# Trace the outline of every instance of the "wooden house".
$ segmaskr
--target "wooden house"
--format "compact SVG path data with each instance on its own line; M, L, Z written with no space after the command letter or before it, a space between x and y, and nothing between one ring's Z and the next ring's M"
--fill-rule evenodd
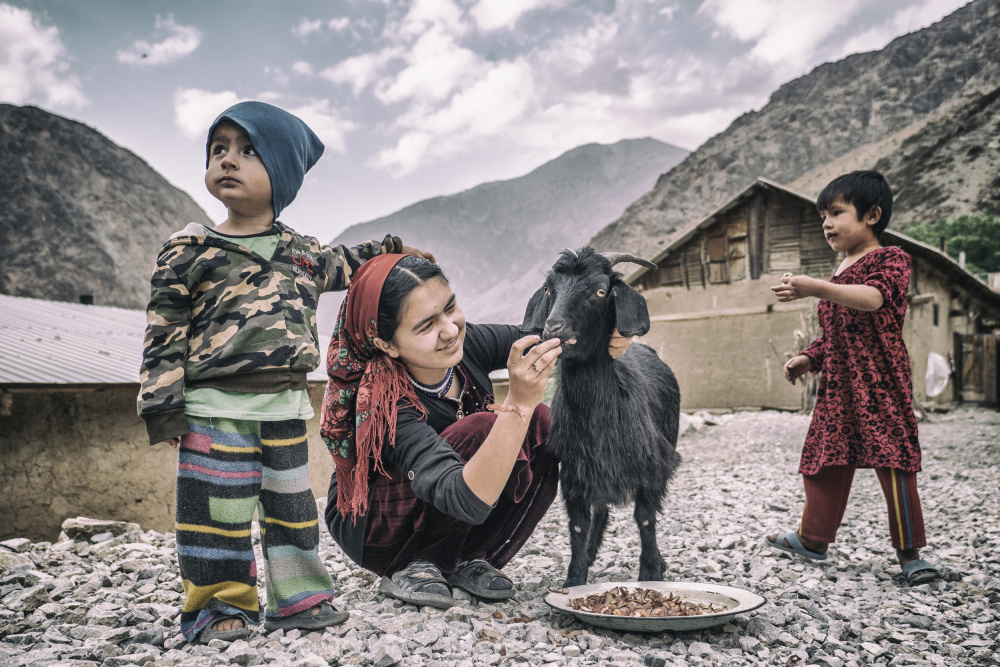
M680 383L683 409L798 408L807 402L802 384L792 386L783 379L782 364L817 337L816 298L779 304L770 289L786 271L829 279L843 257L827 246L814 199L761 177L712 214L681 229L672 243L654 259L657 269L641 269L627 278L647 299L652 327L642 341L652 346L674 370ZM938 249L887 229L881 237L882 244L902 247L912 258L910 305L903 334L912 362L915 397L925 407L949 407L954 400L997 404L997 337L993 334L1000 329L1000 296ZM931 352L953 360L955 371L946 390L933 398L927 394L924 377Z

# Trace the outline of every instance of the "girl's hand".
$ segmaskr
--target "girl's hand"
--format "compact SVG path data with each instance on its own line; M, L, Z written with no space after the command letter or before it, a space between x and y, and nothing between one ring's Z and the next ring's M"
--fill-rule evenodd
M612 334L609 343L609 353L612 358L617 358L625 354L632 342L632 337L625 337L621 335L617 329L615 329Z
M804 355L797 355L789 360L783 367L785 377L793 386L797 378L812 370L811 362L810 358Z
M436 263L435 256L431 253L409 246L404 245L401 250L401 254L413 255L419 257L426 259L432 263Z
M814 296L814 287L817 280L804 275L794 276L786 274L782 279L780 284L770 288L776 295L779 301L786 302L795 300L811 296Z
M561 342L557 337L541 342L539 336L531 335L520 339L512 346L507 365L510 381L510 388L505 404L512 404L526 413L531 412L543 398L546 385L556 360L561 352ZM525 349L534 345L526 354Z

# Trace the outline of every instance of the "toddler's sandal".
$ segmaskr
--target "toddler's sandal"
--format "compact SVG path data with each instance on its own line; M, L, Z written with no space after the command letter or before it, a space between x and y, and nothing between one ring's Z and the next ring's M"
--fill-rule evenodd
M319 604L319 611L315 614L311 614L312 608L284 617L267 619L264 625L266 631L271 632L279 629L288 630L296 629L309 630L316 630L342 623L348 619L349 613L336 609L330 602L324 601Z
M231 642L248 637L252 633L245 619L240 616L234 616L226 615L216 617L202 630L197 635L192 643L208 644L211 640L216 639L228 642ZM228 620L238 620L243 622L243 627L230 630L218 630L212 629L214 625L219 622L227 621Z

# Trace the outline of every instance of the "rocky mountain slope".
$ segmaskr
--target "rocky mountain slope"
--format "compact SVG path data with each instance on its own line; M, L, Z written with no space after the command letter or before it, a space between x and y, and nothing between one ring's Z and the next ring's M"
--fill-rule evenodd
M780 87L761 110L746 113L659 179L654 188L629 206L624 214L593 237L591 244L603 249L630 250L650 257L671 240L668 233L681 223L705 215L762 175L780 182L790 182L809 171L867 145L879 142L918 122L943 113L995 88L1000 82L1000 0L975 0L928 28L897 38L880 51L852 55L837 62L823 64L808 74ZM919 172L924 166L912 163L909 168ZM937 196L953 197L945 188Z
M159 248L169 235L190 221L212 225L205 213L187 194L174 187L141 159L89 127L31 106L20 107L0 104L0 294L76 302L81 295L91 295L96 304L132 308L144 308L148 299L149 279Z
M468 317L474 321L519 321L526 301L559 251L568 246L580 246L626 206L651 187L658 176L681 161L688 151L651 139L624 140L611 145L591 144L577 147L521 177L483 184L454 195L434 198L414 204L391 215L347 228L333 242L351 244L391 232L404 238L407 243L434 252L459 297ZM513 284L517 279L525 280L525 287Z
M975 212L987 212L1000 216L1000 87L955 108L914 124L884 141L865 147L810 172L789 184L794 189L815 196L829 180L840 173L861 168L874 168L885 174L894 190L893 228L903 230L912 225Z

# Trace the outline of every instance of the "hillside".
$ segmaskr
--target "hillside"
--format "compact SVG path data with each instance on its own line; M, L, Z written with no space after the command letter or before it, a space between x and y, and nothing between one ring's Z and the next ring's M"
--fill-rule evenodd
M434 251L460 299L468 317L475 321L519 321L524 304L559 251L565 247L583 245L601 226L621 213L625 206L651 187L658 176L682 160L688 151L651 139L624 140L611 145L590 144L577 147L519 178L483 184L454 195L434 198L411 205L391 215L347 228L333 242L350 244L390 232L400 235L408 244ZM527 276L527 288L513 285L512 281ZM482 295L489 288L499 293L498 298Z
M816 195L833 176L853 169L874 168L885 174L894 190L893 228L902 230L912 225L979 211L1000 215L1000 86L990 92L948 111L915 124L879 143L864 147L802 176L788 185L806 194Z
M624 214L597 234L591 243L601 249L630 250L649 257L669 242L668 233L681 223L707 214L761 175L780 182L791 182L810 171L865 146L879 142L919 122L944 113L1000 85L1000 0L975 0L928 28L897 38L880 51L852 55L837 62L823 64L806 75L781 86L762 109L741 115L723 132L710 139L669 172L663 175L652 189L628 207ZM937 197L952 198L943 188ZM913 164L912 170L921 170L924 166ZM651 247L647 239L657 239Z
M92 295L96 304L129 308L144 308L148 299L149 279L158 251L166 237L190 221L211 225L206 215L187 194L174 187L140 158L84 125L30 106L20 107L0 103L0 294L76 302L81 295Z

